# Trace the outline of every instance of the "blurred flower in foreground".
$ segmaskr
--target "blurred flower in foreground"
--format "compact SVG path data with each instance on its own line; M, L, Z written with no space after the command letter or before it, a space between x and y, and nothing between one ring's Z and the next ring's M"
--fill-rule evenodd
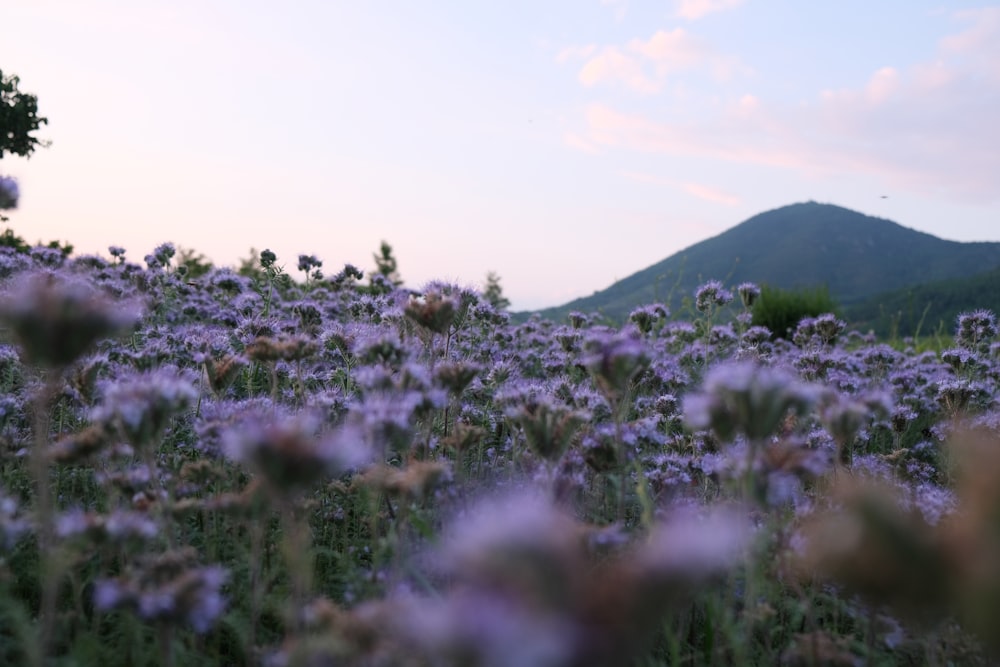
M721 508L703 513L678 514L653 528L651 538L629 545L620 542L609 549L599 546L603 532L600 528L579 522L530 490L509 498L483 501L458 520L447 534L438 563L457 581L466 585L459 590L475 590L515 602L520 614L534 614L542 625L561 629L557 636L570 642L568 660L555 660L543 664L584 665L624 665L641 652L668 612L683 608L693 595L738 561L750 535L749 525L741 516Z
M270 490L283 497L326 479L339 475L356 466L370 460L369 452L360 439L355 437L354 429L341 430L333 434L321 434L322 421L314 415L306 413L292 417L271 417L249 416L242 424L226 434L223 439L223 450L228 457L245 464L265 480Z
M172 418L197 400L198 394L192 381L176 367L165 366L154 370L130 376L119 377L116 381L105 386L102 404L93 410L91 416L94 422L118 427L131 445L136 446L150 444L170 425Z
M1000 636L996 632L996 620L1000 612L1000 480L1000 450L995 436L986 431L961 431L949 442L954 460L958 509L944 516L927 520L918 499L903 495L887 484L861 483L849 478L838 479L833 491L834 509L813 514L804 524L800 563L802 575L810 579L817 573L825 575L875 604L886 604L905 617L934 623L947 616L956 616L1000 656Z
M136 308L111 303L90 285L57 273L39 272L24 277L11 287L0 302L0 320L10 327L23 351L26 361L52 368L64 368L81 356L99 340L135 325L140 317Z
M217 566L196 567L196 555L192 548L143 559L124 576L114 579L100 579L94 585L94 607L101 611L120 609L129 610L143 620L167 624L187 624L199 634L207 633L225 610L226 601L221 592L229 576L226 570Z
M0 210L5 210L17 208L19 197L19 189L17 183L12 177L0 176Z
M724 508L675 516L653 529L651 538L628 543L624 535L609 536L607 528L582 523L553 505L542 492L523 487L510 494L484 499L466 509L446 528L441 545L425 556L443 582L433 596L422 596L404 586L385 598L362 603L347 611L327 603L311 611L315 641L290 642L265 664L279 666L302 664L351 664L462 665L466 667L613 667L630 664L642 654L668 614L687 609L692 596L739 561L750 534L749 523L737 514L727 514Z
M506 411L507 415L522 427L528 444L537 455L548 461L556 461L562 456L580 427L589 419L589 415L583 412L576 411L546 395L541 395L536 397L528 398L523 402L513 405Z
M651 361L648 352L642 341L621 332L610 334L597 334L587 339L585 346L586 353L581 361L594 378L599 388L608 396L619 396L627 389L628 385Z
M790 414L805 415L818 396L815 387L800 382L797 377L781 369L765 367L752 363L738 363L717 366L708 373L701 392L687 396L684 402L684 417L689 426L695 429L712 429L722 439L728 441L741 432L752 442L759 442L776 433L783 420Z

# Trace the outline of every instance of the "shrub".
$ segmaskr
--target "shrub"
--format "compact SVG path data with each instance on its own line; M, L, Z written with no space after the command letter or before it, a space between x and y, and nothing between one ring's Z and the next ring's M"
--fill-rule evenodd
M752 326L766 326L777 338L789 338L802 318L817 316L826 313L838 313L839 309L829 293L828 288L824 286L794 290L785 290L763 285L759 297L754 304L752 312Z

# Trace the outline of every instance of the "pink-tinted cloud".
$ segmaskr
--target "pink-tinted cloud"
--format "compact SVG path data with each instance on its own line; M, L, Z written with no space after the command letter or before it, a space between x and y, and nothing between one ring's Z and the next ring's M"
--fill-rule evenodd
M630 51L643 57L654 65L660 77L671 72L695 67L714 57L714 53L705 45L680 27L670 31L659 30L648 40L635 39L630 42L628 47Z
M680 185L685 191L694 196L701 199L730 206L737 206L742 203L741 199L737 196L716 188L702 184L690 182L685 182Z
M628 0L600 0L601 5L609 7L614 10L615 18L619 21L623 20L627 12L629 3Z
M674 117L657 117L597 103L587 108L581 138L595 147L797 169L815 175L838 173L867 173L893 187L980 201L1000 201L1000 126L997 122L997 100L1000 96L1000 9L963 12L959 17L971 24L967 29L942 40L935 55L925 63L905 68L882 67L874 71L866 82L851 88L823 91L807 105L773 105L753 95L745 95L727 106L693 105L696 111Z
M709 185L688 181L678 181L640 172L627 172L623 175L633 181L679 189L694 197L708 201L723 204L727 206L736 206L742 203L740 197Z
M556 61L560 63L565 63L574 60L587 59L594 55L598 49L597 45L592 44L578 47L567 47L560 50L556 56Z
M644 94L660 92L668 76L684 71L706 70L717 80L727 80L735 74L749 71L738 59L718 52L709 45L682 28L670 30L659 30L646 40L638 38L630 40L624 47L606 46L598 51L593 47L573 47L561 50L557 57L557 62L566 62L573 59L586 59L578 74L578 79L584 86L591 87L600 84L619 84L632 91Z
M566 132L563 136L564 144L578 151L590 154L596 154L600 152L594 145L578 135L578 134L571 132Z
M584 64L578 74L578 80L587 87L602 83L617 82L636 92L643 93L653 93L659 90L660 84L645 73L642 63L636 58L630 55L623 53L616 47L607 47Z
M690 20L696 20L712 13L728 10L743 4L744 0L680 0L677 4L677 8L675 12L676 16Z

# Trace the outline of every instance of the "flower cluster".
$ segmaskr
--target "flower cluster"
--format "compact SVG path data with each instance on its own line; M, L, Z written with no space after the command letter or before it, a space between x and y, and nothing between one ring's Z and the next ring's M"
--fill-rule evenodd
M990 664L1000 653L993 626L1000 611L1000 543L995 526L1000 507L1000 362L996 317L986 310L961 314L952 343L891 345L853 331L833 313L803 319L789 340L774 337L747 316L762 292L756 285L707 282L680 314L654 303L636 308L617 325L595 313L573 312L564 323L511 315L471 289L437 282L409 291L376 272L368 285L354 266L325 278L314 254L297 258L306 280L292 280L269 249L243 271L210 267L196 278L174 269L175 246L163 243L136 265L115 245L108 260L36 249L24 255L0 248L0 318L10 337L0 350L0 605L13 623L2 644L7 661L47 663L228 664L430 664L563 666L637 664Z

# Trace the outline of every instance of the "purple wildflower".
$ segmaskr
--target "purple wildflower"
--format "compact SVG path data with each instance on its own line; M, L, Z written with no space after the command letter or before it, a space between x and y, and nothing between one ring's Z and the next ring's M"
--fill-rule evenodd
M7 210L17 208L19 197L19 188L17 183L12 177L0 176L0 210Z
M712 429L724 440L730 440L740 432L752 441L761 441L776 432L782 421L790 414L805 414L816 398L816 390L783 370L759 366L752 363L739 363L714 367L706 377L702 392L687 396L684 402L685 421L694 429Z
M960 314L957 319L957 330L955 335L956 345L970 349L987 348L992 339L996 337L998 332L996 316L992 311L981 309Z
M736 290L739 295L744 308L751 309L754 305L761 294L761 290L757 284L750 282L744 282L737 286Z
M11 328L29 362L53 368L63 368L79 358L99 340L136 324L138 317L136 310L128 304L112 304L89 285L56 273L38 272L27 276L8 291L0 305L0 319Z
M192 404L198 397L193 381L176 368L167 366L151 371L119 379L105 386L102 404L93 410L91 420L118 427L133 446L140 446L149 444L168 427L174 416Z
M733 297L732 293L725 289L722 283L716 280L710 280L697 288L695 295L695 307L699 312L706 313L718 307L724 306L732 301Z
M282 496L310 486L322 480L340 475L370 458L367 451L351 432L330 435L321 433L322 423L316 415L305 413L287 418L251 415L240 426L229 431L223 438L223 450L229 458L245 464L264 479L272 490Z
M582 360L583 365L589 370L601 390L607 394L614 396L621 395L626 389L631 381L649 364L650 358L646 347L640 340L622 333L592 335L585 343L586 353Z

